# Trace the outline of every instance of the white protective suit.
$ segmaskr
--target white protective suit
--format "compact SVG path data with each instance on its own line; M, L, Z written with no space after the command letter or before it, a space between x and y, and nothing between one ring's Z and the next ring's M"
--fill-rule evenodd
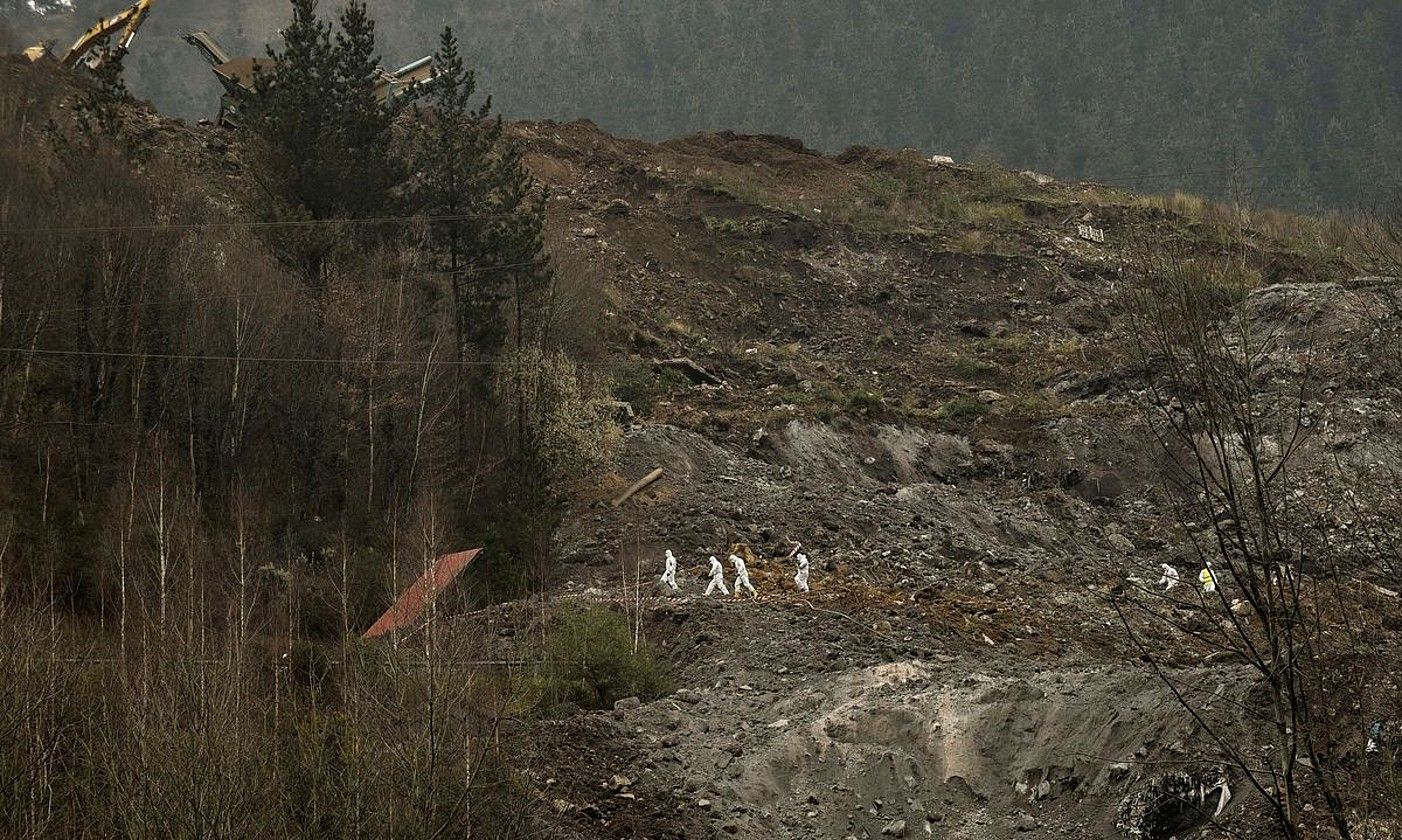
M1177 569L1170 565L1165 563L1160 565L1163 571L1157 585L1164 587L1164 592L1170 591L1180 583L1180 575Z
M718 588L723 595L729 595L730 591L727 587L724 578L724 573L723 564L714 556L710 556L710 581L704 593L707 597Z
M738 555L732 554L729 559L731 560L735 568L736 576L734 587L735 594L740 594L742 590L747 591L751 597L757 597L757 593L749 581L747 569L744 560Z
M809 573L809 558L804 554L800 552L797 556L797 572L794 579L797 586L800 591L805 593L809 592L809 585L808 581Z
M673 592L680 591L676 581L677 565L677 561L671 550L666 550L665 555L665 565L664 572L661 577L661 583L669 588Z

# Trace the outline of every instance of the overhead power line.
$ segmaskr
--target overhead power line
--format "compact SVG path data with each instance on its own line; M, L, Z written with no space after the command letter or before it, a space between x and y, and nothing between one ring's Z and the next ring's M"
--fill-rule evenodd
M44 234L145 232L176 232L196 230L292 228L305 228L323 226L349 226L422 223L427 224L507 218L519 216L514 212L439 215L435 216L407 215L321 219L277 220L238 220L133 224L127 225L76 225L62 226L0 227L0 234ZM695 207L757 206L757 202L728 201L692 203L677 208L684 209Z
M323 226L346 226L382 224L433 223L494 219L515 217L517 213L501 212L445 215L437 216L403 215L322 219L242 220L154 223L123 225L85 225L0 228L0 233L34 234L39 233L82 233L151 232L227 229L300 228Z
M503 365L509 362L494 360L417 359L388 359L333 357L247 356L220 354L192 354L133 351L118 351L7 347L0 347L0 353L8 353L63 357L125 358L180 361L206 361L252 363L299 364L364 364L415 367L486 367Z
M128 302L104 303L66 307L49 308L43 307L14 312L6 312L12 319L42 315L58 315L117 309L142 308L187 304L221 300L241 300L245 299L296 295L307 287L285 287L276 289L166 298ZM546 266L550 261L550 257L535 260L484 266L470 266L457 269L416 269L403 275L371 278L352 279L343 281L360 287L382 282L388 284L410 279L409 274L430 274L445 277L484 273L536 266Z

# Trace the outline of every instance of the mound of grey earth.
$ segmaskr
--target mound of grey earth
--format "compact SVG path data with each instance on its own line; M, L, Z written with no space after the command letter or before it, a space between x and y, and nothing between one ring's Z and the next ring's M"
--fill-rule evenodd
M878 630L786 602L734 603L682 599L653 610L648 628L678 663L683 687L653 703L620 702L617 709L562 721L561 740L615 745L578 754L567 772L585 777L559 789L558 810L579 822L580 837L592 829L626 837L620 826L670 824L676 832L656 836L997 838L1018 836L1105 837L1114 835L1118 804L1139 789L1155 804L1164 768L1193 765L1211 751L1202 733L1155 675L1132 667L1078 666L1039 668L995 649L982 656L938 654L932 659L903 658L910 650L940 647L917 621L898 622ZM1198 669L1173 674L1184 685L1207 684L1223 709L1241 701L1246 682L1229 670Z
M1118 589L1158 577L1157 564L1175 558L1173 525L1161 519L1152 500L1152 446L1128 414L1089 417L1070 412L1041 426L1042 450L910 424L768 417L722 436L666 424L639 424L626 431L617 469L626 478L663 466L666 478L617 511L605 505L579 509L561 534L575 588L614 586L619 560L656 561L665 546L682 558L682 596L651 609L645 631L676 668L678 689L672 696L559 722L556 738L595 745L567 750L588 778L574 785L555 772L562 827L581 836L840 838L1168 837L1207 824L1226 782L1210 742L1159 677L1134 660L1106 604ZM1354 283L1269 286L1250 295L1243 310L1253 327L1277 336L1267 361L1289 375L1305 353L1318 353L1319 388L1309 395L1329 421L1316 451L1351 457L1390 458L1395 434L1386 416L1398 394L1383 368L1365 363L1391 345L1398 308L1393 284L1361 280ZM751 547L759 559L750 565L763 599L757 603L703 599L705 557L737 542ZM1235 666L1205 663L1170 675L1212 711L1231 719L1249 699L1250 676ZM814 559L814 600L796 598L784 556L800 540ZM1129 380L1117 389L1093 385L1090 399L1125 408L1134 391ZM1231 821L1249 796L1228 801L1220 818ZM831 592L860 592L867 598L820 600Z

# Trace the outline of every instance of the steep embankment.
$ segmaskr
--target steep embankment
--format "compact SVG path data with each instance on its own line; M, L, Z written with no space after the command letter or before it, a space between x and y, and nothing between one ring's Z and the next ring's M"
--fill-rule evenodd
M1396 438L1397 386L1388 363L1399 304L1395 284L1366 280L1304 220L1276 219L1269 231L1193 204L1166 205L1088 185L1059 184L1037 175L930 162L913 153L857 149L829 158L784 138L705 134L654 145L614 138L586 123L521 123L512 129L550 192L557 264L607 299L599 353L635 414L615 476L577 505L561 537L563 591L618 587L620 566L639 559L656 575L664 547L683 556L682 600L650 608L648 633L671 655L682 691L652 704L541 725L541 791L576 836L1110 836L1118 803L1166 769L1210 758L1214 748L1125 640L1109 596L1157 579L1162 561L1197 570L1159 496L1164 470L1138 407L1145 386L1129 365L1124 291L1141 277L1148 246L1191 260L1235 252L1241 264L1250 323L1280 335L1265 361L1287 379L1310 357L1324 387L1311 398L1327 428L1321 450L1377 458ZM700 602L706 557L741 543L751 550L760 603ZM1177 679L1229 716L1249 685L1237 670L1184 650ZM815 594L796 598L786 557L797 540L814 559ZM617 510L604 501L657 465L668 476ZM1239 799L1221 817L1241 830L1260 824L1254 806Z

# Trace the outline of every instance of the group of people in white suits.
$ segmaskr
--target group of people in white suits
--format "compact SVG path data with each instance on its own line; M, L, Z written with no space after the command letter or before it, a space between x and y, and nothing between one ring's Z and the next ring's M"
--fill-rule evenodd
M751 598L756 597L757 593L749 578L747 567L743 558L737 554L732 553L728 558L733 566L735 575L733 589L736 595L748 593ZM709 596L718 589L722 595L730 596L732 589L727 587L724 565L713 555L709 557L710 563L709 575L710 579L704 595ZM676 578L679 563L669 548L665 551L664 569L659 582L673 593L680 591ZM810 591L809 582L809 558L799 550L802 546L797 546L790 557L796 558L797 569L794 580L799 591L806 593Z

